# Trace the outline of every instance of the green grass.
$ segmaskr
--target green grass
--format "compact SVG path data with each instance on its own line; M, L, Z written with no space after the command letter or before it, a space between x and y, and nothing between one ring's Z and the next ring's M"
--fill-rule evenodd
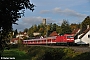
M82 52L76 52L72 49L68 48L55 48L41 47L30 47L30 49L28 51L28 55L30 56L30 60L90 60L89 55L90 57L90 52L80 53Z
M5 50L4 51L2 55L2 57L15 57L15 60L90 60L89 55L90 57L90 52L80 53L82 52L76 52L72 49L68 48L55 48L41 47L33 46L31 47L23 47L19 49L15 49Z
M17 49L12 49L8 50L4 50L3 55L2 53L2 57L15 57L15 60L29 60L29 56L25 53L27 52L21 51L20 51Z

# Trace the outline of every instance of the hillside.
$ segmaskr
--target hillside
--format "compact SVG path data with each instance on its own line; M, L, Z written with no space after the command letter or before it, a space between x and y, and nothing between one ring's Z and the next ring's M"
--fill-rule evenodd
M53 48L47 47L33 46L28 46L30 47L25 47L17 49L15 49L5 50L2 56L7 57L13 57L11 56L15 57L16 60L20 60L20 59L24 60L28 59L26 60L90 60L89 55L90 57L90 52L85 52L83 53L74 51L73 49L67 48Z

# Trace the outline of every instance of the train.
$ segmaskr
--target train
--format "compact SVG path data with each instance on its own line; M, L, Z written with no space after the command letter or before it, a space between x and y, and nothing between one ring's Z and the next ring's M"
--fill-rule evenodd
M74 36L71 34L65 34L63 35L55 36L42 38L33 39L23 40L23 44L26 45L70 45L74 44Z

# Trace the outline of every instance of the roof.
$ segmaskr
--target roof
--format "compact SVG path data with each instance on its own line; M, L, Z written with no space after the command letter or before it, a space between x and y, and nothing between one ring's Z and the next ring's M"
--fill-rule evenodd
M14 38L10 40L13 42L16 40L19 40L19 38Z
M90 32L90 28L88 28L88 30L87 28L79 38L80 40L89 30Z
M25 32L21 32L18 34L27 35L27 33Z
M48 36L58 36L57 32L55 31L54 31Z
M76 34L80 29L74 29L72 32L72 34Z

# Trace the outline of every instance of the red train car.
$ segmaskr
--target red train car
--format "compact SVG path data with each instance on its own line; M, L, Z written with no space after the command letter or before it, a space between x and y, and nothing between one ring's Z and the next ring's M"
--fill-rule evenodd
M57 45L61 44L65 44L70 45L74 44L74 36L71 34L66 34L62 36L58 36L57 35L56 40Z
M70 34L66 34L62 36L56 36L44 38L36 39L24 40L23 39L23 44L34 45L45 45L45 44L49 45L56 44L54 45L65 44L70 44L74 43L74 39L73 35Z

